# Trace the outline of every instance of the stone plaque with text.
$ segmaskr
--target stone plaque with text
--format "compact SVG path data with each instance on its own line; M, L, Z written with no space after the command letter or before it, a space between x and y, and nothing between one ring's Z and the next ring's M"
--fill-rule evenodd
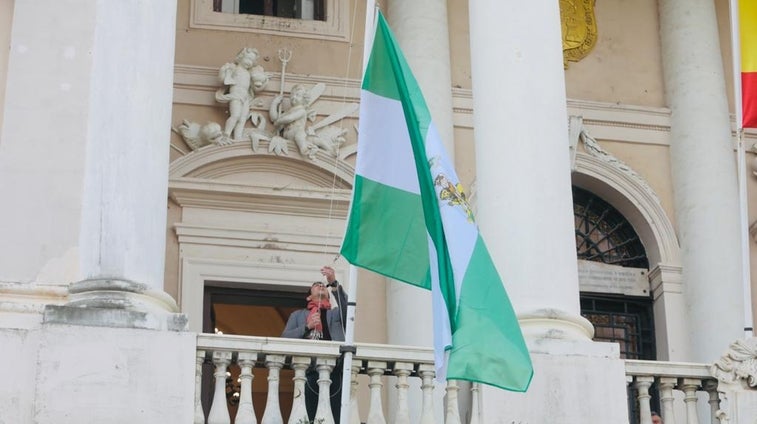
M629 268L590 261L578 260L578 268L579 286L581 291L592 292L618 294L634 296L649 296L649 283L646 269L636 268Z

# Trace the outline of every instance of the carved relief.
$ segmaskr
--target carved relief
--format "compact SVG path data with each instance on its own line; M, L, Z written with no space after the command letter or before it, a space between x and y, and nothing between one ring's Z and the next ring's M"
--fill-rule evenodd
M605 150L601 147L595 138L590 135L583 123L583 118L580 116L569 116L569 135L571 158L571 169L575 169L575 156L577 149L577 145L580 140L583 143L584 149L587 153L603 161L637 181L646 192L659 204L659 199L654 191L649 185L646 180L628 165Z
M730 345L729 350L717 361L711 366L710 370L711 374L719 380L728 383L736 383L740 382L744 383L745 387L753 388L757 388L757 338L753 338L742 340L738 340Z
M594 6L595 0L559 0L562 30L562 39L564 63L566 69L569 61L577 62L586 57L596 44L597 40L597 27L594 12Z
M244 48L237 55L233 63L226 63L220 68L219 77L223 87L216 91L215 98L219 103L228 104L228 118L223 125L213 122L202 124L186 120L173 129L193 151L209 145L225 145L238 142L249 142L253 151L257 153L261 140L268 141L268 152L278 155L288 155L290 143L294 145L302 156L312 160L320 150L333 156L344 141L348 129L332 125L356 111L359 106L354 103L346 104L330 115L316 122L318 114L314 106L326 89L325 83L318 83L309 88L301 84L293 85L288 96L284 96L284 83L287 63L291 60L291 52L285 49L280 50L278 57L282 64L279 94L271 101L267 116L263 113L253 110L253 106L261 107L263 103L259 98L270 78L261 66L256 64L259 54L255 48Z

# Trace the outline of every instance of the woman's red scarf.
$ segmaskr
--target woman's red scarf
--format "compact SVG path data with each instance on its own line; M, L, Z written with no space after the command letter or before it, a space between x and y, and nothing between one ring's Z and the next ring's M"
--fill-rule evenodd
M308 322L312 316L318 314L320 317L320 309L331 309L329 298L324 299L319 301L311 300L308 301L307 308L310 311L307 318ZM309 338L320 340L323 336L323 322L319 320L319 322L311 331Z

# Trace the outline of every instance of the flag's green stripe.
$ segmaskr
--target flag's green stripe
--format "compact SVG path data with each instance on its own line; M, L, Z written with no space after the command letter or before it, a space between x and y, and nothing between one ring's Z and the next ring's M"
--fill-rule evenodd
M412 145L423 205L423 213L427 230L436 249L440 287L447 306L452 333L456 328L456 296L451 262L445 240L443 224L440 214L425 149L425 138L431 121L431 117L419 87L406 61L383 16L379 13L373 49L364 81L364 89L388 97L396 96L401 101ZM393 84L386 74L390 74L394 79Z
M422 221L421 200L417 195L356 176L351 213L341 251L342 255L351 263L389 277L425 288L430 290L430 282L428 248L425 226Z
M531 360L515 314L500 279L482 239L479 236L468 268L462 284L458 314L458 329L453 334L453 347L451 351L448 366L448 378L475 381L513 391L526 391L533 375Z

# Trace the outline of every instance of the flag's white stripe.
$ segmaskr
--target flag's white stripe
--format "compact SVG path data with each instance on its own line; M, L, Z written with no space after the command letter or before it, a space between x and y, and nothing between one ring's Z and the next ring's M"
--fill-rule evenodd
M443 223L447 247L452 264L455 285L456 305L459 301L463 280L478 237L478 230L476 225L469 221L466 214L461 206L452 206L439 198L440 187L435 187L440 213ZM431 171L433 176L441 172L451 181L455 183L459 181L453 166L449 163L447 155L442 145L440 136L432 122L428 131L425 145L427 158L437 158L436 167Z
M420 194L419 187L410 139L401 102L391 99L363 90L361 97L361 118L359 124L360 140L360 153L357 157L356 166L356 173L371 180L416 194Z

